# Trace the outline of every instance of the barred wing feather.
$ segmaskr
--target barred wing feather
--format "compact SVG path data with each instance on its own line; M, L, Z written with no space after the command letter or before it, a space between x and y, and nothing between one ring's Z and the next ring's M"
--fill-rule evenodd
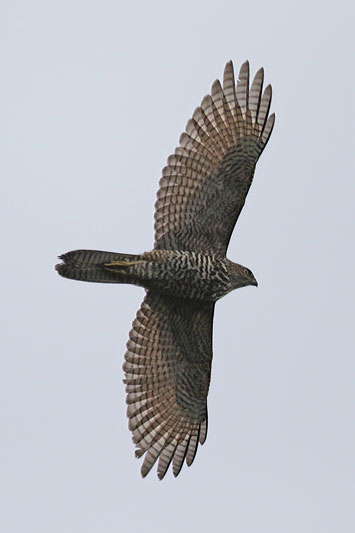
M257 72L249 90L249 63L245 62L241 67L236 85L232 62L228 62L224 70L223 88L218 80L212 85L211 94L206 96L187 124L186 131L181 135L180 145L168 159L167 165L163 170L157 195L155 218L155 248L225 254L234 227L245 201L253 176L256 163L267 143L274 125L274 114L268 116L272 93L270 84L263 90L264 73L262 68Z
M210 379L212 355L212 330L214 303L180 299L166 296L149 291L143 301L130 333L124 365L129 421L129 427L133 434L133 440L137 447L136 453L137 457L145 456L141 471L144 478L158 459L158 477L162 480L171 462L174 475L178 475L185 459L188 465L192 464L199 442L203 445L207 431L207 397Z

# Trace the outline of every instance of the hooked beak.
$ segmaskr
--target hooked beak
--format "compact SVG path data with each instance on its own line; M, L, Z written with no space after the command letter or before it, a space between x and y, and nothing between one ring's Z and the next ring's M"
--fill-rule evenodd
M254 278L255 279L251 282L251 286L252 285L256 287L258 287L258 283L256 279Z

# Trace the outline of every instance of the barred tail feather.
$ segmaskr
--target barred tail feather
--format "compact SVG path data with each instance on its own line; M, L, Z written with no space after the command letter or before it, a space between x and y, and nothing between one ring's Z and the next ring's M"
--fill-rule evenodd
M62 262L54 267L60 275L70 279L84 281L106 283L134 283L133 278L125 271L125 267L135 262L140 260L140 255L124 254L110 252L90 250L75 250L64 254L58 257Z

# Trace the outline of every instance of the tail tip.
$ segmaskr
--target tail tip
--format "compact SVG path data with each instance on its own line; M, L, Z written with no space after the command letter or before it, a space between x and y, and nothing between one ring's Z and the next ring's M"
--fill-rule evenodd
M66 254L63 254L58 256L58 259L62 261L62 262L55 265L55 269L60 275L64 275L62 273L63 266L64 268L66 261Z
M56 264L54 268L55 268L55 270L59 273L57 274L61 274L61 270L64 265L63 263L59 263L61 264Z

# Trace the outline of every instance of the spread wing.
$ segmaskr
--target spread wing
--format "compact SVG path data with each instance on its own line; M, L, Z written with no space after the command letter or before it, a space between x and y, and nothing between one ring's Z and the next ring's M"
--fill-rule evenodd
M204 444L207 431L207 396L209 387L212 356L212 330L214 303L173 298L149 291L144 299L135 319L129 338L123 368L126 374L127 412L129 419L129 427L133 434L133 440L137 447L136 457L145 456L141 471L144 478L158 459L158 477L162 480L171 462L175 477L179 473L185 458L188 465L192 464L199 443Z
M225 254L234 227L245 201L253 176L256 163L270 137L274 123L274 113L268 117L272 92L269 84L262 93L264 73L262 68L257 72L249 90L249 63L245 62L240 69L239 78L235 86L233 66L229 61L224 70L223 88L218 80L212 85L211 94L206 96L187 124L185 133L180 137L180 145L168 159L167 165L163 170L157 195L155 218L155 249L176 249L206 253L216 253Z

